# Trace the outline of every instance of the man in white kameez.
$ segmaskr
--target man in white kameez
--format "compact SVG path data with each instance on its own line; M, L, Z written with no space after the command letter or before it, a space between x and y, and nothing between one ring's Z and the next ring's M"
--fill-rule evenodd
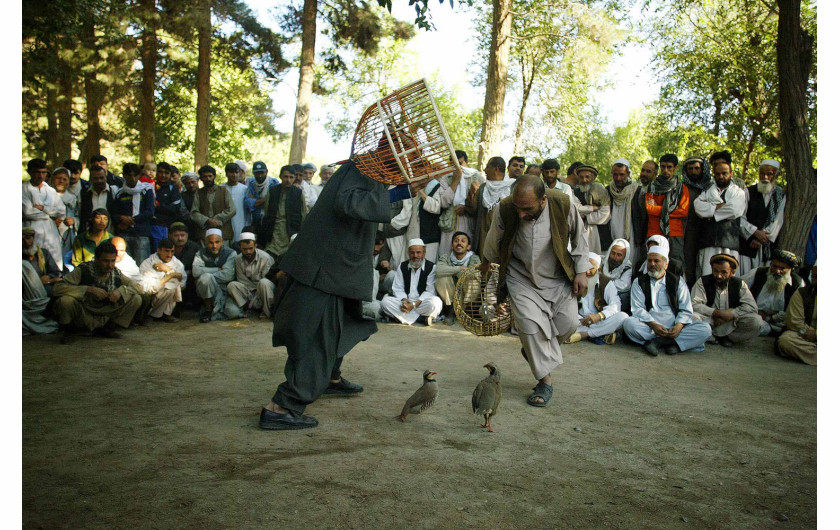
M135 261L127 252L127 243L122 237L116 236L110 240L117 250L116 268L120 270L121 274L131 279L136 282L139 282L141 278L139 267Z
M602 226L609 230L608 224L610 219L610 200L609 195L604 187L595 181L598 175L597 169L587 165L582 165L577 168L576 172L579 184L574 188L575 204L585 223L587 241L589 250L597 253L601 253L601 234Z
M393 287L394 296L384 296L381 302L382 313L391 317L404 324L410 325L419 320L426 325L431 325L435 318L441 313L443 306L442 300L436 295L435 286L435 264L425 258L425 243L420 239L411 239L409 243L409 260L402 263L397 268L394 278Z
M47 176L46 162L41 159L31 159L27 165L27 171L30 176L30 182L22 182L22 205L23 225L31 227L35 230L35 244L45 251L49 252L59 270L63 270L63 263L61 237L57 228L57 224L63 221L66 213L65 205L55 190L44 182Z
M596 345L615 344L616 331L621 328L624 320L628 318L627 314L621 311L621 301L615 286L608 276L598 273L602 258L597 254L590 251L589 256L591 267L586 273L587 279L587 291L585 296L579 298L578 305L579 326L566 342L573 343L587 339Z
M225 168L226 176L228 180L225 186L229 191L236 211L231 220L233 232L233 244L237 243L244 228L250 224L251 220L250 210L245 206L245 200L248 195L248 186L240 182L241 168L237 163L228 163Z
M443 231L440 227L440 219L445 210L453 206L455 192L459 187L462 177L462 173L459 169L452 174L443 176L437 181L433 180L423 189L418 191L418 208L422 207L423 211L431 215L425 218L430 219L438 218L436 227L431 227L432 232L436 228L441 233L436 242L424 235L422 227L420 237L426 241L426 255L428 260L436 264L440 248L448 249L449 245L441 248ZM451 231L447 240L451 246ZM419 213L418 217L425 214Z
M408 259L407 232L407 228L412 217L412 211L413 204L412 199L405 199L400 202L391 203L392 213L392 217L389 225L392 232L397 234L386 238L388 247L391 251L391 257L390 264L391 268L395 270L402 262ZM385 233L390 233L387 229Z
M697 255L696 269L698 277L708 275L712 273L711 258L719 254L727 254L739 260L739 236L741 221L746 208L745 192L732 182L731 165L723 160L717 160L713 168L714 184L699 194L694 202L694 212L700 220L697 245L700 250Z
M228 298L225 305L225 313L230 319L245 318L247 310L259 311L259 318L269 318L274 299L274 283L265 276L274 263L274 259L266 252L257 248L256 235L248 232L242 232L240 242L240 253L234 260L234 267L236 279L227 284Z
M586 293L586 271L590 269L583 222L575 206L563 192L547 189L539 178L531 175L524 175L517 180L512 195L502 200L494 212L483 250L481 269L488 272L490 263L500 263L499 300L504 300L509 293L513 316L522 347L522 351L538 384L526 403L538 407L546 407L553 394L551 371L563 362L561 344L574 332L578 325L576 297Z
M632 200L639 186L638 182L631 180L632 174L629 161L623 158L618 158L612 166L612 181L606 189L610 197L610 216L609 225L612 240L622 239L628 241L634 241L632 214ZM631 246L626 250L627 258L632 263L635 259L635 249ZM629 291L629 284L626 289Z
M785 313L788 307L790 300L797 290L806 285L796 271L798 260L795 254L789 251L774 249L771 255L770 265L757 268L740 276L749 286L758 308L759 314L763 321L761 327L760 336L777 335L785 330Z
M150 309L148 315L153 318L162 320L169 323L174 323L180 320L171 315L177 303L182 301L182 290L186 288L187 276L184 266L174 255L175 245L173 241L167 237L160 240L157 251L141 263L140 268L141 279L140 283L145 293L151 295Z
M754 270L761 266L766 266L770 260L784 220L784 212L786 201L786 195L784 190L776 184L780 168L780 163L772 159L764 159L759 165L759 181L746 189L746 208L740 224L741 232L740 251L741 275Z
M632 284L633 272L633 265L629 257L631 245L626 239L617 239L612 242L603 262L602 273L609 277L616 289L621 302L621 310L629 315L630 312L630 292Z
M227 294L226 285L235 278L234 258L236 253L229 247L223 246L222 231L217 228L211 228L206 231L204 248L196 254L192 266L193 277L196 281L196 290L203 303L199 316L199 321L204 324L214 320L224 320L226 316L224 310Z
M441 228L440 249L450 249L453 236L456 232L463 232L472 240L474 236L475 224L475 218L467 213L465 204L470 188L474 182L479 186L485 182L484 176L477 170L468 167L468 157L464 151L456 150L456 154L462 173L455 190L451 205L442 212L440 224Z
M669 264L668 249L660 246L653 246L648 249L647 273L634 280L631 292L632 317L625 319L623 323L624 334L630 340L642 346L652 357L664 352L669 355L687 351L699 352L705 349L704 342L712 336L712 330L708 323L693 321L693 312L689 290L683 277L674 275L667 270Z

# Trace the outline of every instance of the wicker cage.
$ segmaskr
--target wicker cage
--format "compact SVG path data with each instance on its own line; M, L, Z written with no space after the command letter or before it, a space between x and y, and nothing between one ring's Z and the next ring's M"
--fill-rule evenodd
M478 336L495 336L507 331L511 325L511 310L509 300L504 300L500 305L498 302L499 268L498 264L492 264L488 274L482 274L477 265L469 268L461 273L455 289L453 300L453 306L457 318L465 329Z
M425 80L421 79L390 94L367 109L358 123L353 139L351 158L363 174L382 183L397 185L439 177L451 173L458 167L457 158L433 97Z

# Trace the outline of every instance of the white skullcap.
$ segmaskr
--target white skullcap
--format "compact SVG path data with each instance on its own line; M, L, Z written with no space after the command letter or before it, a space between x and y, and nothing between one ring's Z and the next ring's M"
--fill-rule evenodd
M198 180L199 178L198 174L194 172L187 172L182 174L181 179L182 181L186 179L194 179Z
M408 241L408 246L409 248L413 246L421 246L425 247L425 244L421 238L414 238Z
M596 267L600 266L602 258L599 254L593 252L589 252L588 257L590 260L594 260L595 261L595 265Z
M780 162L777 161L773 159L765 159L760 162L760 166L765 165L767 165L776 168L778 171L780 168Z
M221 229L215 228L211 228L205 231L205 238L210 237L208 236L214 235L218 236L221 238L223 238Z
M256 237L254 233L250 232L242 232L240 235L240 241L247 240L256 240Z
M627 159L623 158L619 158L614 161L613 165L617 165L620 164L625 166L630 167L630 163Z
M248 166L246 162L242 160L236 160L234 163L238 165L243 172L247 172L248 168Z
M657 246L653 246L648 250L647 254L657 254L662 256L668 262L668 258L669 248L667 247Z

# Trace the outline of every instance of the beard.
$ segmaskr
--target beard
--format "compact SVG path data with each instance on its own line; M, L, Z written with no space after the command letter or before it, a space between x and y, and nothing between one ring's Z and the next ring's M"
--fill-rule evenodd
M731 180L724 182L720 180L716 179L715 180L716 186L720 189L727 189L731 182Z
M650 277L656 280L658 280L662 278L665 274L665 269L658 269L654 270L649 268L648 272L647 273Z
M32 246L27 248L23 248L23 254L30 256L31 256L35 255L37 251L37 247L36 245L32 245Z
M779 293L783 291L791 277L791 272L789 271L783 274L779 275L769 273L764 287L772 293Z
M613 270L619 267L623 262L624 261L615 261L611 259L608 258L608 265L610 270Z
M770 181L759 181L757 184L757 188L760 193L764 194L768 193L772 191L774 187L774 183Z
M591 189L592 186L590 182L590 184L580 184L578 187L579 190L584 193L588 193Z
M594 293L594 290L598 282L599 276L599 275L596 271L596 274L591 277L587 278L587 283L588 293Z
M424 259L422 257L421 259L415 260L409 260L409 267L412 269L417 270L421 268L423 264Z

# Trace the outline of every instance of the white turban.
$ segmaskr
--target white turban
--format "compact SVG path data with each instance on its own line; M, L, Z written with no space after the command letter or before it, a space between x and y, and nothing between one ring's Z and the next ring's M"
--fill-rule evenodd
M611 251L613 247L617 246L624 249L628 249L630 245L628 241L620 238L613 241L609 248L609 251Z
M240 235L240 241L251 240L251 241L256 240L256 237L254 233L250 232L242 232Z
M234 163L239 166L239 167L243 172L247 172L248 170L248 166L246 162L242 160L236 160Z
M215 235L221 238L223 238L222 232L220 229L216 228L211 228L205 231L205 238L206 238L212 235Z
M626 166L628 170L628 174L632 174L632 169L631 171L630 163L627 159L623 158L619 158L614 161L613 166L621 164L622 165Z
M595 267L596 267L600 266L601 262L601 256L598 254L593 252L589 252L588 257L590 260L595 261Z
M425 244L421 238L414 238L408 241L408 246L409 248L413 246L421 246L425 247Z
M777 172L780 168L780 162L777 161L773 159L765 159L760 162L759 166L767 165L776 168Z
M656 246L653 246L647 251L648 255L652 254L656 254L661 255L667 262L668 260L669 247Z
M668 240L665 236L659 235L654 235L647 238L646 245L653 241L656 246L662 247L666 249L666 255L670 248Z

